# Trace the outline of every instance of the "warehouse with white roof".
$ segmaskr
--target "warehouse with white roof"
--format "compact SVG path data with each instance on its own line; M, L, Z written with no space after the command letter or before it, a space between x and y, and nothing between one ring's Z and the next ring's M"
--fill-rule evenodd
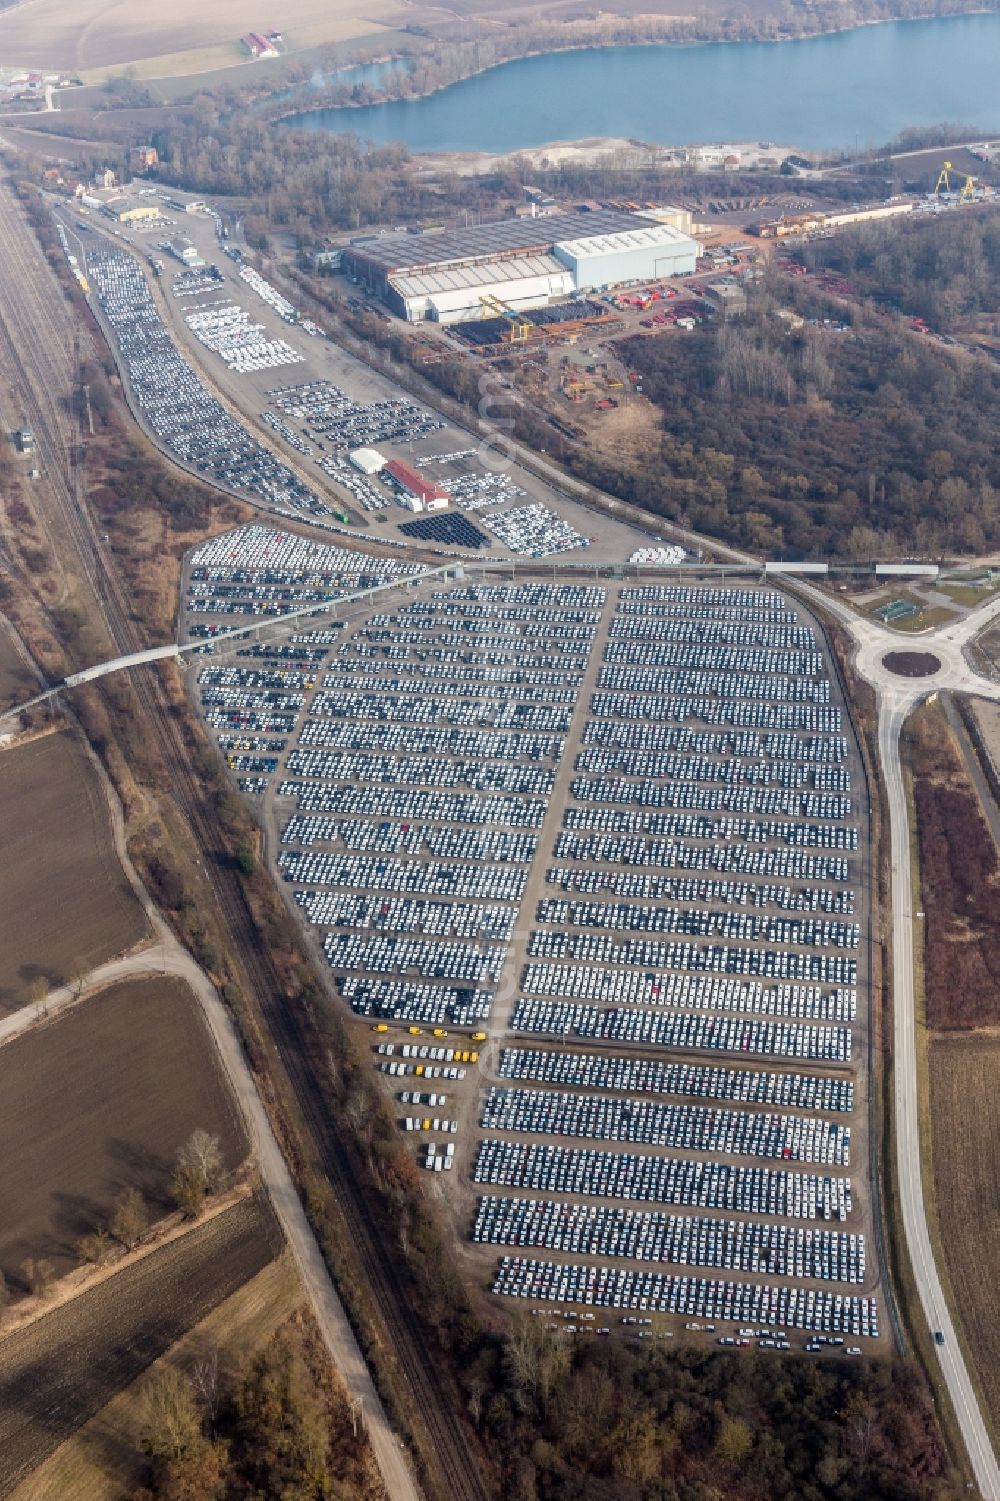
M699 247L691 237L669 224L657 224L650 226L641 226L555 243L553 256L572 273L575 289L582 291L634 281L643 281L694 273Z
M456 322L492 316L491 300L517 312L543 307L576 291L693 273L700 246L676 224L617 210L597 209L507 220L447 231L367 237L343 248L342 263L346 272L408 321Z

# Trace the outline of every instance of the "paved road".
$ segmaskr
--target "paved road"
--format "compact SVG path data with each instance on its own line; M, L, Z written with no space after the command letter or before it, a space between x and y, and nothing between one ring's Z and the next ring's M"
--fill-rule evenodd
M900 736L905 721L914 706L940 687L1000 701L1000 686L976 674L965 657L964 648L974 636L1000 614L1000 598L986 602L958 622L908 640L855 613L813 586L801 585L798 591L839 617L857 643L857 669L875 689L879 705L879 752L887 792L892 878L892 932L894 1027L894 1107L902 1222L913 1273L929 1330L943 1333L944 1343L934 1346L964 1440L980 1494L987 1501L1000 1501L1000 1470L945 1299L928 1232L921 1170L914 970L914 927L909 816L900 755ZM887 652L909 649L932 652L942 664L935 674L919 679L899 678L882 665Z

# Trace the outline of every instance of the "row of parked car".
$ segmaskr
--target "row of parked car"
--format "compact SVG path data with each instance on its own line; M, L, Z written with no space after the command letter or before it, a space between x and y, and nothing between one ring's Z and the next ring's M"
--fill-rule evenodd
M572 706L527 701L531 689L521 689L517 697L493 690L487 693L468 689L469 697L447 697L457 692L456 686L438 688L441 697L433 697L415 688L412 694L364 691L358 683L336 692L327 688L315 699L313 711L317 716L352 719L361 717L374 723L402 723L416 725L446 724L498 728L513 728L542 733L566 733L572 717Z
M703 907L650 906L621 901L588 901L545 898L536 907L536 921L561 927L609 929L614 932L635 931L660 933L677 932L702 936L734 937L743 940L814 946L830 946L856 949L859 943L860 925L822 918L790 918ZM728 902L729 893L719 892L719 902Z
M377 750L387 753L428 754L451 757L467 756L483 760L505 760L522 759L531 762L560 760L565 747L565 737L550 732L522 733L488 731L476 728L399 724L388 726L359 720L330 722L321 717L311 718L302 730L301 744L368 753Z
M726 907L777 908L784 911L816 912L849 916L856 910L854 890L839 887L779 884L772 882L755 883L699 877L664 875L629 869L608 870L575 864L568 866L549 866L546 871L546 884L567 893L578 895L614 895L618 897L680 901ZM579 906L578 902L562 903L573 911Z
M842 766L812 765L801 760L784 761L773 758L759 761L740 758L712 759L619 744L615 745L590 745L578 752L574 762L574 769L581 772L608 774L645 778L661 778L683 783L719 783L725 786L748 783L754 786L774 785L790 791L803 788L823 792L850 792L849 772Z
M706 587L701 585L673 584L645 584L627 586L621 590L618 609L619 615L636 614L651 618L659 614L687 620L736 620L742 622L782 622L791 625L799 625L795 611L791 609L787 598L777 590L749 589L733 586Z
M852 817L853 807L850 797L824 792L790 792L779 788L739 785L722 788L708 787L698 782L643 780L630 781L618 776L590 777L578 776L570 783L570 792L579 802L630 807L678 809L706 813L754 814L841 822Z
M680 1277L584 1264L546 1262L517 1257L502 1257L493 1286L494 1293L506 1296L618 1308L637 1308L664 1314L677 1314L730 1321L746 1320L811 1331L836 1331L868 1338L878 1337L879 1327L875 1299L779 1285L723 1282L701 1277Z
M653 669L653 681L681 672L720 674L724 676L801 679L820 679L825 677L824 659L816 647L786 648L707 640L696 643L672 639L665 622L645 621L642 635L611 636L602 655L604 663L629 675L642 667Z
M511 1025L514 1032L551 1036L568 1036L675 1049L730 1052L847 1066L852 1061L852 1032L848 1026L818 1026L765 1021L729 1016L708 1016L683 1012L663 1012L623 1006L589 1006L572 1002L544 1000L523 996L516 1002Z
M698 720L707 725L724 725L771 730L803 731L826 734L840 732L843 726L843 711L839 705L783 701L776 684L759 683L760 698L732 698L724 696L683 696L634 690L597 692L592 699L592 709L596 717L623 722L681 721Z
M730 978L702 972L648 970L644 972L551 962L526 964L521 975L522 988L531 995L573 1000L598 1000L609 1006L643 1004L698 1010L743 1012L759 1016L798 1017L811 1021L855 1019L856 993L853 988L828 989L813 984L791 983L765 985L759 980Z
M846 1220L854 1207L849 1177L760 1167L736 1166L720 1162L648 1154L519 1142L487 1137L482 1140L473 1169L474 1182L535 1191L548 1197L557 1192L579 1198L623 1199L660 1205L677 1205L798 1220Z
M744 760L817 762L841 765L847 756L846 738L842 735L800 735L782 731L735 730L705 731L693 725L667 722L653 722L637 725L593 719L584 728L583 744L680 753L703 756L735 756Z
M538 1089L492 1087L481 1103L480 1124L484 1130L565 1137L578 1137L597 1142L619 1141L691 1151L723 1153L728 1156L754 1156L845 1167L850 1165L850 1126L821 1117L719 1108L632 1097L587 1094Z
M724 974L815 982L819 984L856 986L857 982L857 960L840 954L797 952L764 948L743 948L721 943L703 947L691 943L650 939L629 939L619 942L609 933L557 933L537 929L532 933L528 947L528 956L554 960L569 959L582 963L605 962L618 966L653 966L691 973L702 971Z
M755 819L730 817L714 818L683 813L643 813L632 809L590 805L567 808L564 818L564 828L571 830L650 834L699 841L716 846L732 842L759 844L784 843L797 847L856 851L860 842L857 827L776 819L763 815ZM630 864L641 852L642 842L637 840L623 857Z
M382 974L407 974L412 972L424 978L438 978L453 982L463 981L474 984L498 981L506 955L506 946L494 944L462 944L449 941L436 943L423 939L380 934L371 936L331 932L326 935L323 946L329 963L335 973ZM317 897L320 893L308 893L303 896Z
M322 779L325 783L384 784L399 787L419 786L428 789L467 787L480 791L507 792L542 798L551 792L555 779L555 770L538 766L536 762L520 763L478 759L447 759L433 755L399 756L304 747L300 739L299 748L291 752L285 764L290 775Z
M536 835L503 828L497 829L464 825L342 819L326 815L297 815L290 818L282 831L281 840L284 846L297 845L308 848L316 844L339 844L350 851L416 855L425 851L439 859L482 860L504 864L530 864L537 847Z
M251 498L292 512L317 516L330 515L330 508L243 427L206 388L170 338L139 265L126 252L98 247L87 258L94 291L116 339L134 400L155 436L181 461L213 481Z
M288 778L278 783L277 796L294 801L300 811L314 813L335 812L344 816L374 816L402 820L428 818L476 829L484 825L497 825L517 829L537 830L543 822L546 806L544 799L418 790L408 791L380 788L331 786Z
M377 978L348 973L338 978L337 983L341 994L357 1014L435 1026L452 1025L465 1026L488 1019L494 992L468 984L432 984L422 980Z
M658 665L604 665L599 673L598 688L613 693L646 693L720 698L727 701L743 699L776 704L782 702L804 705L828 705L830 701L830 684L828 680L725 670L696 670L675 667L666 652Z
M326 927L344 927L412 934L417 933L429 937L457 937L507 942L511 937L516 917L516 908L491 906L475 903L427 900L422 898L392 898L366 892L320 892L310 890L296 892L296 899L312 923Z
M671 1215L662 1211L645 1212L608 1205L571 1204L563 1201L492 1196L480 1197L471 1236L473 1242L544 1250L577 1255L709 1267L775 1276L856 1284L863 1284L866 1269L865 1238L860 1234L741 1220Z
M303 904L324 895L314 888L336 886L374 894L407 893L515 903L520 900L527 878L527 869L521 866L504 866L492 862L455 864L433 860L425 863L360 855L340 855L325 851L302 851L282 848L278 858L278 868L286 881L312 889L299 897Z
M609 661L645 660L645 656L634 658L628 654L633 651L645 654L650 628L658 642L682 645L694 644L729 645L787 650L798 650L814 653L818 650L814 631L808 626L770 619L758 621L711 616L692 619L681 612L662 605L653 610L648 604L637 604L623 593L616 615L609 628Z
M457 669L453 663L425 663L414 660L379 665L390 666L394 676L383 674L375 680L379 688L388 691L421 691L429 684L439 693L467 696L481 686L484 695L502 688L533 689L522 695L529 700L544 700L556 703L573 703L577 676L574 671L542 669L524 659L525 645L522 641L522 655L518 661L508 661L498 665L476 665L469 661ZM360 655L354 659L343 653L332 665L326 677L327 686L349 690L363 677L371 679L373 664Z
M584 826L574 820L557 838L553 852L556 858L604 864L626 865L622 886L612 888L627 894L630 888L623 882L626 876L642 881L660 878L629 867L651 865L660 869L729 872L745 875L775 877L799 881L819 881L843 884L851 878L847 860L842 855L814 854L797 844L792 847L760 847L728 835L726 843L689 843L682 839L635 838L627 841L628 854L623 861L616 852L624 847L618 834L592 834L570 831ZM705 819L706 828L713 831L719 826ZM590 878L585 872L580 879L586 881ZM585 884L578 889L591 889Z
M670 1061L660 1058L507 1046L501 1052L498 1073L503 1078L535 1080L562 1085L654 1094L669 1094L843 1113L854 1109L854 1083L844 1076L761 1071Z

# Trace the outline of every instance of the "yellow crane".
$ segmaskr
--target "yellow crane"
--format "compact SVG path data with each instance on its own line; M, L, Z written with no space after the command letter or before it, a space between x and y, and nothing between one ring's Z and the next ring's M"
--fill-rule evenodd
M508 307L493 294L481 294L478 301L490 315L507 320L510 325L510 342L527 342L533 325L520 314Z
M934 191L936 195L941 192L949 193L953 191L951 184L950 174L956 170L951 161L945 160L943 164ZM959 193L960 201L966 201L973 199L975 190L975 178L968 174L962 174L964 178L964 183Z

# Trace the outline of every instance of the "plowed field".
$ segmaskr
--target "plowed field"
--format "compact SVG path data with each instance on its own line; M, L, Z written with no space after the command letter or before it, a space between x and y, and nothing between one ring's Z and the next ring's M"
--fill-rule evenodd
M20 1265L27 1256L50 1258L61 1275L77 1263L75 1241L108 1217L115 1197L125 1188L136 1186L147 1198L155 1217L171 1207L166 1191L177 1147L199 1126L220 1136L228 1168L234 1168L247 1153L246 1136L194 997L180 979L158 977L120 984L78 1005L42 1029L25 1034L0 1049L0 1266L15 1294L21 1283Z
M67 731L43 737L0 753L0 825L4 858L0 862L0 1008L7 1010L25 1004L32 981L41 977L51 985L62 983L76 972L89 970L139 942L149 932L145 917L120 865L114 846L109 812L100 782L79 741Z
M0 1497L9 1495L20 1480L205 1315L268 1264L281 1249L281 1233L267 1204L248 1199L116 1274L79 1297L0 1343Z

